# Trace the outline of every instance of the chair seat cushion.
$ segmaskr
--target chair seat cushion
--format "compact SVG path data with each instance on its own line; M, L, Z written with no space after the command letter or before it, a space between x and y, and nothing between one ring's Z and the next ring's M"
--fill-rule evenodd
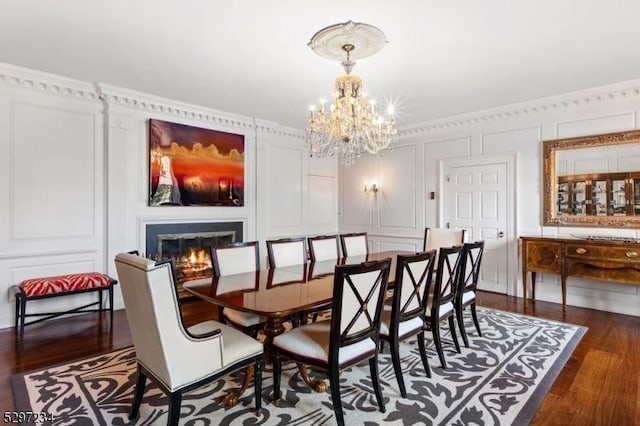
M228 308L224 308L223 315L231 322L244 327L248 327L267 322L266 318L258 315L237 310Z
M416 331L422 329L424 325L423 321L419 316L414 318L400 322L398 329L398 336L401 340L405 336L412 334ZM390 332L391 314L392 311L391 306L385 304L382 314L381 320L380 335L386 337L390 336Z
M25 280L21 282L19 286L23 293L30 297L65 293L109 287L111 284L111 278L104 274L92 272L93 273L83 273L46 277Z
M328 363L329 344L331 321L327 320L325 321L320 321L295 328L285 333L274 337L273 342L273 346L277 349L281 349L298 356ZM363 354L375 352L377 347L372 339L368 338L348 346L342 347L339 352L339 365L344 365Z
M476 297L475 292L471 291L467 291L462 294L462 304L465 305L475 300Z
M222 330L223 358L223 367L234 363L263 353L263 344L257 340L229 326L216 321L204 321L188 328L188 332L196 336L207 333L217 329Z
M444 318L448 316L454 311L454 307L452 302L447 302L439 307L439 317L440 319ZM432 302L433 301L429 300L426 312L426 317L430 319L431 312Z

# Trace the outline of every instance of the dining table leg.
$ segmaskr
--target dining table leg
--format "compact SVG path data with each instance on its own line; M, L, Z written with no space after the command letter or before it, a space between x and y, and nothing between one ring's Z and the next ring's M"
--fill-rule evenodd
M283 326L281 318L277 317L275 318L268 318L267 322L263 330L265 335L264 350L264 357L266 365L271 363L271 353L272 345L274 337L284 333L286 328Z
M326 392L327 388L326 384L323 380L317 379L311 379L308 374L308 370L306 365L302 363L298 362L296 364L302 377L304 382L313 390L317 393L322 393Z
M240 389L236 390L228 391L226 395L223 398L223 402L224 406L228 407L232 407L236 405L248 387L251 381L254 376L254 366L250 364L245 370L245 374L243 382Z

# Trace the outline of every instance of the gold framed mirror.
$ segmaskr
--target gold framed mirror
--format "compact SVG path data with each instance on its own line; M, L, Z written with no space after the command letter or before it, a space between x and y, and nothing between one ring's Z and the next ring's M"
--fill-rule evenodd
M543 141L543 224L553 226L597 227L616 228L640 228L640 130L562 139L548 140Z

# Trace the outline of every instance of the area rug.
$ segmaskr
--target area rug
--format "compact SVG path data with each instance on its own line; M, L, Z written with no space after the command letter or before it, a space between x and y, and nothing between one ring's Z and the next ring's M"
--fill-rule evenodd
M478 314L483 336L478 336L470 320L467 325L470 348L461 347L461 353L456 353L451 342L445 342L448 369L441 368L432 343L427 347L433 378L427 378L423 369L415 339L403 343L399 346L408 398L400 396L388 350L379 355L379 367L387 413L379 412L371 386L368 364L351 368L341 374L341 394L346 423L356 425L396 424L401 425L425 424L430 425L521 425L529 422L555 379L586 331L584 327L494 310L478 308ZM168 399L153 385L148 385L137 421L129 422L127 415L131 406L135 377L135 352L133 348L125 348L114 352L26 374L16 375L11 378L17 410L51 414L55 419L52 424L61 425L143 425L166 424ZM283 366L282 390L284 399L277 406L271 403L273 384L270 365L265 368L263 379L263 409L260 417L255 416L253 392L249 389L234 408L226 408L220 402L227 389L239 387L243 375L237 374L186 394L183 400L180 425L330 425L335 423L330 393L316 394L304 384L294 364L286 362Z

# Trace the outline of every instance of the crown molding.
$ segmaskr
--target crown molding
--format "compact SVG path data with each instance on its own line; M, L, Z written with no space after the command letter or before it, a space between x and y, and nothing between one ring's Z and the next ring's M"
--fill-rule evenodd
M256 131L270 134L275 136L284 137L288 137L296 139L303 140L304 136L304 131L299 129L283 126L277 124L273 122L265 120L256 119L255 122Z
M78 99L95 101L99 101L99 95L94 85L86 82L43 72L20 67L4 63L0 63L0 84L5 86L37 91L49 94L53 94Z
M276 134L281 136L302 137L302 133L298 130L284 127L272 122L255 119L251 117L234 114L177 101L174 100L102 83L97 83L100 97L110 108L114 106L156 113L171 115L182 118L191 119L247 131L259 131Z
M428 134L439 131L481 124L522 118L555 111L564 110L590 105L610 103L640 97L640 80L632 80L626 82L583 90L504 106L428 121L399 129L399 137L405 137Z
M36 91L48 94L53 94L70 98L103 103L108 107L115 106L149 112L153 112L206 122L242 130L262 132L281 137L288 137L302 140L305 131L280 125L273 122L229 113L173 100L128 89L102 83L91 83L83 81L0 62L0 86L12 87Z
M253 127L253 118L242 116L206 108L196 105L181 102L170 99L144 93L133 90L101 83L96 84L99 90L100 98L110 107L116 106L126 108L177 116L189 119L211 122L231 127L251 130Z

